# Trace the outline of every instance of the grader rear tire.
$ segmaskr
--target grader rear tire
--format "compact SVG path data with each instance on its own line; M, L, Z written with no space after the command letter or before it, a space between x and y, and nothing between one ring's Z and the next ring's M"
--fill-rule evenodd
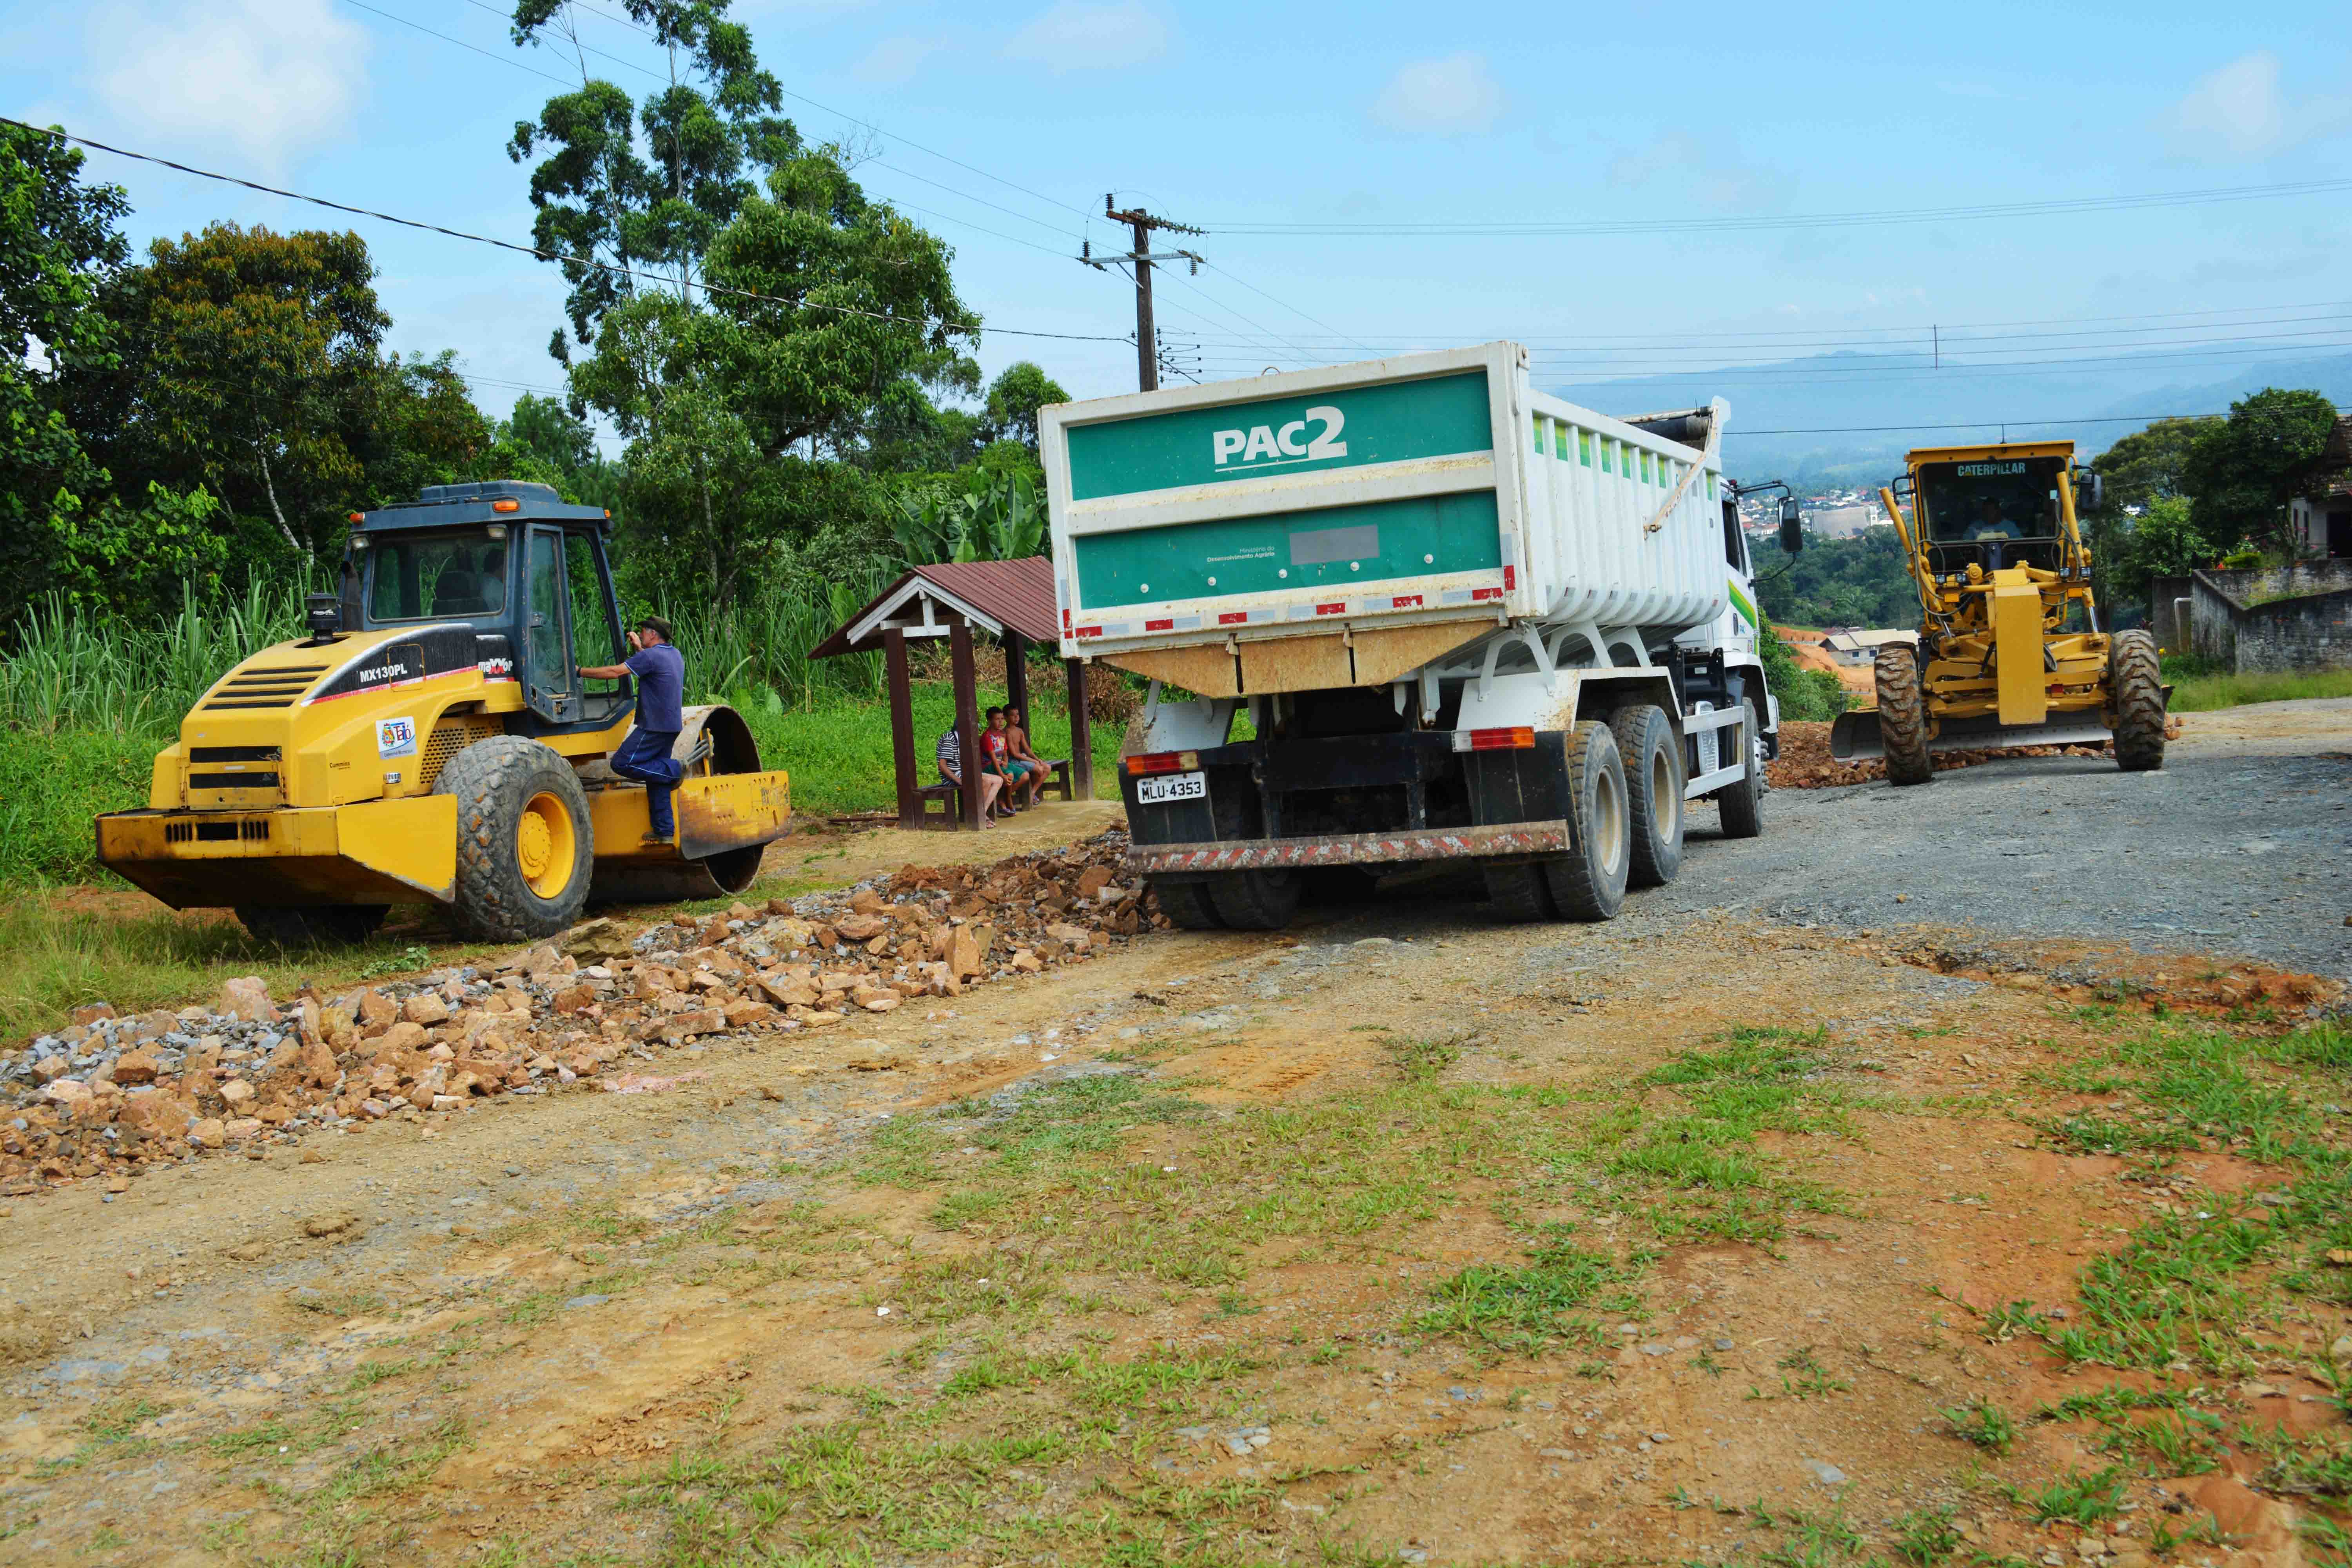
M1875 658L1874 673L1882 743L1889 783L1899 787L1931 783L1934 772L1929 755L1926 712L1916 649L1903 645L1890 644L1881 647Z
M1598 719L1580 721L1566 738L1575 847L1566 854L1545 860L1542 867L1555 905L1563 918L1585 921L1612 919L1622 906L1630 869L1632 826L1624 771L1612 729Z
M2150 771L2162 768L2167 722L2158 651L2152 633L2142 628L2116 633L2111 641L2109 676L2116 717L2114 730L2115 751L2121 772Z
M1619 710L1610 723L1625 776L1631 836L1630 887L1660 887L1673 880L1681 865L1684 844L1684 772L1681 745L1662 708L1642 703Z
M594 858L592 825L584 791L572 765L551 749L529 738L500 735L481 740L452 755L436 778L433 792L457 798L458 832L454 914L467 933L481 940L526 941L559 934L576 921L588 896Z

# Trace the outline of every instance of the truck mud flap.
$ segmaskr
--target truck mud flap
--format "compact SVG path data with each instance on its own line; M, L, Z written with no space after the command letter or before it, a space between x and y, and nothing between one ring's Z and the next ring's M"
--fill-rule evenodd
M1133 847L1123 858L1127 868L1150 875L1210 874L1244 869L1301 869L1485 858L1541 857L1565 853L1570 843L1569 824L1563 820L1493 825L1425 831Z
M2093 713L2061 714L2042 724L2004 726L1994 714L1944 721L1929 742L1930 753L1958 751L2105 744L2111 739L2111 731ZM1833 723L1831 742L1832 756L1842 761L1867 761L1884 756L1877 709L1842 713Z

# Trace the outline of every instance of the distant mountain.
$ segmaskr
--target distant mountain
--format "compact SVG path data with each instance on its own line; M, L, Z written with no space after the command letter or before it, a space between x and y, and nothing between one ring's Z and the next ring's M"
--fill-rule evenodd
M2166 416L2226 412L2231 402L2266 386L2315 389L2344 408L2352 408L2352 353L2287 362L2263 358L2248 344L2245 360L2211 380L2184 380L2178 362L2152 353L2144 364L2123 360L2074 373L2049 374L2051 367L2003 371L1963 363L1936 370L1925 355L1839 353L1720 370L1550 385L1547 390L1587 407L1618 416L1698 405L1717 395L1730 401L1726 468L1742 480L1782 478L1811 487L1883 482L1899 468L1903 454L1913 447L1979 441L2070 438L2093 455L2139 427L2137 421ZM2204 363L2231 366L2227 351Z

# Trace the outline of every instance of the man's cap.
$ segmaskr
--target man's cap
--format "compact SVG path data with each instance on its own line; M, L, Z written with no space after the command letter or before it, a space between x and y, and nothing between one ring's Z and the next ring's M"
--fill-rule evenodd
M636 624L636 629L652 631L665 642L674 641L671 626L666 619L657 616L647 615L640 617Z

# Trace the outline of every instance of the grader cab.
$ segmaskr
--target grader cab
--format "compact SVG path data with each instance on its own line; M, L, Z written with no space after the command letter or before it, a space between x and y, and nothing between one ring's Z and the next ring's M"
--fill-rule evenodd
M2091 556L2079 531L2078 500L2095 507L2099 476L2074 464L2071 441L1913 450L1904 476L1880 495L1902 544L1923 609L1917 646L1887 645L1875 656L1876 708L1843 714L1832 728L1832 751L1839 759L1885 758L1890 781L1901 786L1930 782L1936 751L2112 742L2124 772L2161 767L2168 698L2153 635L2144 630L2103 631L2091 585Z
M688 707L674 752L687 773L675 796L675 842L650 843L645 787L615 778L604 763L630 730L636 704L631 681L586 682L575 669L620 662L626 650L604 542L610 523L602 510L566 504L547 486L505 480L425 488L419 500L353 514L339 594L310 597L310 637L266 648L226 674L183 720L178 741L155 758L148 806L96 819L100 860L173 908L230 906L254 933L283 942L363 939L397 902L446 905L468 935L526 941L566 929L587 901L713 897L750 886L766 845L787 830L789 777L761 769L754 740L740 716L724 705Z

